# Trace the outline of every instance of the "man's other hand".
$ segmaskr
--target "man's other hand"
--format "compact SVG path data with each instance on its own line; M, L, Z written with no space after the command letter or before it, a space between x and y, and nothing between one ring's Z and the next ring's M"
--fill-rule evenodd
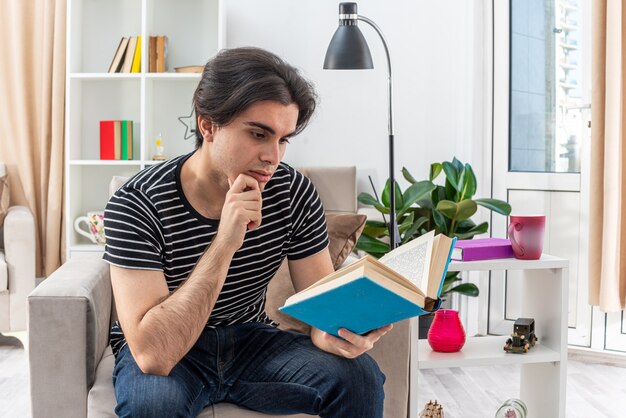
M311 338L314 344L319 348L325 351L350 359L355 358L372 349L374 345L379 339L393 328L393 324L391 324L371 331L364 335L359 335L351 332L343 328L339 330L339 334L343 339L334 336L316 328L311 328Z

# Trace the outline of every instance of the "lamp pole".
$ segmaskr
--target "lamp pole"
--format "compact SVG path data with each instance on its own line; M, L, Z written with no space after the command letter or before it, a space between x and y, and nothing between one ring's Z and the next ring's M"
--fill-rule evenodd
M392 96L392 74L390 53L384 36L379 27L370 19L357 14L356 18L370 25L376 31L380 38L384 47L387 61L388 77L388 136L389 158L390 203L390 220L389 227L390 245L391 249L395 249L399 245L400 239L396 216L395 199L395 186L394 163L394 142ZM340 20L342 16L340 13Z

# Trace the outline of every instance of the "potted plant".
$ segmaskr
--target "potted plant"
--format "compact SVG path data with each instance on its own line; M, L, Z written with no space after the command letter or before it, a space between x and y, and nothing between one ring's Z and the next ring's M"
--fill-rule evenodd
M471 165L455 159L439 163L432 163L428 180L417 181L404 166L401 172L410 185L404 192L395 184L395 198L396 216L402 245L432 230L459 239L471 239L476 235L488 232L489 222L476 223L470 219L476 213L479 205L497 213L507 216L511 213L511 206L502 200L485 198L474 199L477 187L477 181ZM358 200L361 204L373 207L382 214L383 220L367 220L364 230L357 243L356 248L378 258L390 251L389 233L385 216L390 214L390 183L388 179L380 200L374 189L374 196L367 193L359 193ZM472 283L456 283L461 280L458 272L447 272L441 294L442 299L455 292L464 295L474 297L478 296L480 290ZM442 184L436 184L435 181L443 171L445 179ZM432 317L420 317L420 323L432 321Z

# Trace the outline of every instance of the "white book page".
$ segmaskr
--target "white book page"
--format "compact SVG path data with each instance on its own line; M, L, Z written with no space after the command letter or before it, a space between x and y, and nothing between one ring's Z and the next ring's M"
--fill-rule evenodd
M434 231L431 231L395 249L379 259L379 261L401 274L425 293L428 288L428 281L431 258L434 236Z

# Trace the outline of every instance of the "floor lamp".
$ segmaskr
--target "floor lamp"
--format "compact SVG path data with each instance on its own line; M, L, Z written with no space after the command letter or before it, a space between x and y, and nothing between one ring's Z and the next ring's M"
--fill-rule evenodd
M339 3L339 26L330 42L326 54L323 68L340 70L345 69L373 69L373 64L369 48L366 41L357 25L358 20L365 22L374 28L382 40L387 59L388 71L388 124L390 199L390 212L389 233L391 250L399 245L400 240L396 216L395 203L394 151L394 142L392 108L392 78L390 54L384 37L381 31L375 23L366 17L358 15L356 2Z

